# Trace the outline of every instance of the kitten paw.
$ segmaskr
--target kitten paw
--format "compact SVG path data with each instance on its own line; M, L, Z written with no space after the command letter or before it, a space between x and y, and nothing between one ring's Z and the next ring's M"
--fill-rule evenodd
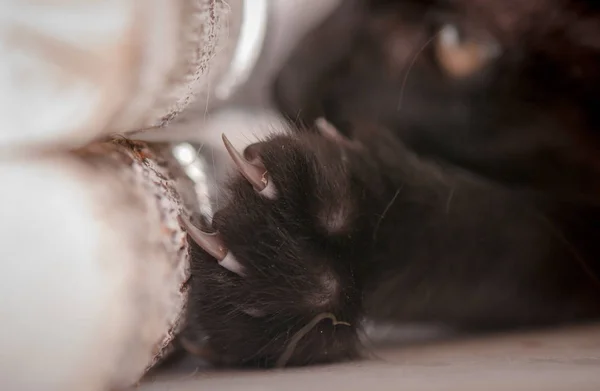
M317 134L303 133L291 136L275 136L266 141L250 145L242 154L234 149L224 136L224 142L240 174L235 176L227 187L229 198L225 206L214 215L211 229L199 229L187 217L180 221L196 244L192 264L192 287L188 330L204 341L214 363L229 365L270 366L299 365L342 360L355 357L357 352L357 329L360 316L361 260L366 258L370 248L370 235L366 232L373 223L368 211L374 197L361 184L360 160L348 155L358 153Z

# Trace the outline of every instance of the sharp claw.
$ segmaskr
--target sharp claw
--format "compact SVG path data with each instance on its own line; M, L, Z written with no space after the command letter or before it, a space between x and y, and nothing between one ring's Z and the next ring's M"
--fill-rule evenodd
M266 188L268 184L267 173L264 169L248 162L241 153L237 151L225 135L226 134L222 134L222 138L225 146L229 154L241 173L253 186L256 190L260 192Z
M219 261L219 265L228 270L240 276L244 276L245 275L244 268L237 260L233 255L231 252L227 252L226 256L221 260Z
M187 216L179 216L180 223L185 227L187 232L190 236L197 244L220 262L225 259L228 254L228 251L224 245L218 233L207 233L199 229L193 225Z
M339 132L337 128L323 117L319 117L315 122L315 124L321 135L339 145L341 145L351 149L358 149L359 145L356 141L352 141L347 138Z
M342 139L337 128L323 117L320 117L315 120L315 125L322 135L329 139L333 141L340 142Z
M235 258L231 252L226 249L218 233L207 233L199 229L193 225L187 216L179 216L180 223L185 227L187 232L194 241L202 248L215 258L216 258L219 265L228 270L241 276L244 276L244 268Z

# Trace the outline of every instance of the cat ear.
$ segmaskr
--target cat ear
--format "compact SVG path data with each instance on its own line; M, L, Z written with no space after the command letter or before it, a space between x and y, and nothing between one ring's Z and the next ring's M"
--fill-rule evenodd
M359 142L355 140L351 140L346 137L332 124L322 117L320 117L315 121L315 125L321 135L334 143L348 149L357 150L361 147Z

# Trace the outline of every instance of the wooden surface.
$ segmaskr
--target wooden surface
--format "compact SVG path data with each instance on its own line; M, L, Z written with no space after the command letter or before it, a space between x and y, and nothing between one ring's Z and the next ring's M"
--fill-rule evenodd
M345 391L364 390L380 391L393 390L411 391L416 390L447 391L456 390L499 391L508 390L513 391L556 390L567 391L600 390L600 324L594 327L580 327L548 332L518 334L397 348L376 351L378 358L359 362L340 365L275 371L217 372L191 370L187 373L157 375L140 386L141 391L169 390L173 391L212 390L226 391L309 390Z

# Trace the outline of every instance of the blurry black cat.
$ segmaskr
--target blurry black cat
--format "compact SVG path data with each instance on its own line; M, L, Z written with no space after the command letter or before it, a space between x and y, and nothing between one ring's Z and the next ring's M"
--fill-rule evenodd
M468 330L494 330L552 325L600 318L600 3L593 0L447 0L347 1L299 45L276 80L275 93L280 109L299 127L296 133L279 135L247 148L237 162L244 171L228 185L229 203L215 215L210 230L220 234L206 241L198 231L194 236L208 252L195 247L188 333L204 335L215 364L257 366L298 365L354 358L360 352L357 337L362 319L441 322Z

